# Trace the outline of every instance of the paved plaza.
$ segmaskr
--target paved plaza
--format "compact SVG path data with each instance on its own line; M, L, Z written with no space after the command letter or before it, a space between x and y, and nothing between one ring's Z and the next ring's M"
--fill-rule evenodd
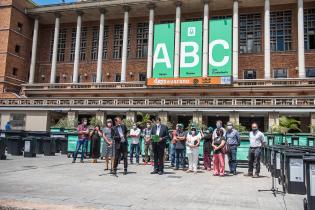
M121 210L125 209L136 210L144 209L155 210L169 209L188 210L232 210L298 210L303 209L302 201L305 196L293 195L279 195L275 197L269 192L258 192L257 189L267 189L271 187L271 177L264 166L260 178L256 179L244 177L242 173L246 172L246 168L240 168L238 176L213 177L211 172L201 171L197 174L190 174L180 171L175 171L167 167L163 176L151 175L152 167L141 165L131 165L127 177L120 172L116 178L104 171L104 163L91 164L91 160L86 160L84 164L78 163L74 164L65 156L58 155L51 157L46 157L39 155L35 158L14 157L9 155L8 160L0 161L0 209L92 209Z

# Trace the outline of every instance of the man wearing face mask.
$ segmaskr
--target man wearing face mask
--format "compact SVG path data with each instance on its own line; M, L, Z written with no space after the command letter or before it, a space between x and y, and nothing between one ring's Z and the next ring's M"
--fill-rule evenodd
M144 137L144 150L145 156L144 160L144 165L147 165L149 162L149 160L152 167L153 165L153 158L152 141L152 130L151 121L149 121L146 123L146 127L143 131Z
M233 128L233 124L230 122L227 123L226 139L228 146L229 150L227 154L228 156L229 162L230 174L236 175L237 161L237 148L240 144L240 136L238 131Z
M81 153L80 162L83 163L84 155L84 154L86 147L88 139L89 130L87 124L87 119L85 118L83 119L82 120L82 124L81 124L77 127L78 135L78 139L76 147L76 149L73 155L73 159L72 163L75 163L76 161L78 151L81 149Z
M257 123L252 123L252 130L249 135L250 144L249 155L249 165L248 174L245 174L245 176L250 176L254 178L258 178L259 177L260 169L260 162L261 152L261 148L266 142L264 136L264 134L258 130L258 126ZM254 165L256 169L255 175L253 175Z
M158 141L153 141L152 146L153 144L154 162L154 171L150 173L152 174L156 174L163 175L164 171L164 153L166 145L166 142L169 137L169 134L167 126L163 124L161 124L161 119L157 117L156 124L152 129L152 135L156 136L158 137Z
M122 122L122 118L118 116L115 119L115 127L113 127L112 131L113 139L115 142L115 154L114 161L113 174L116 175L117 171L118 161L122 154L123 157L124 163L124 170L123 174L126 175L127 175L128 160L128 149L127 132L128 132L127 128Z
M138 166L139 164L139 159L140 147L139 142L141 131L137 126L135 123L134 123L131 130L130 129L130 134L129 134L132 139L130 150L130 163L133 164L133 155L135 151L136 163Z
M214 140L217 136L217 132L215 132L219 129L220 129L224 132L223 133L224 138L226 134L226 130L223 128L223 124L221 120L218 120L216 123L216 128L213 132L213 138Z
M175 141L175 170L178 170L180 166L181 166L184 171L185 167L185 153L186 135L187 135L185 131L183 130L184 126L183 124L178 124L178 130L177 128L174 138L173 136L173 141Z

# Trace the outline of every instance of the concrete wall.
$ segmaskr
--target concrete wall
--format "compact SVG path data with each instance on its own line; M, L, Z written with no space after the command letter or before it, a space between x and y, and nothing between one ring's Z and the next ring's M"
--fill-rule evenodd
M46 131L49 129L50 125L50 113L47 111L29 111L25 112L21 111L2 111L0 112L1 116L1 129L4 129L6 124L10 119L11 112L12 113L25 113L26 115L25 122L25 126L24 130L29 131Z

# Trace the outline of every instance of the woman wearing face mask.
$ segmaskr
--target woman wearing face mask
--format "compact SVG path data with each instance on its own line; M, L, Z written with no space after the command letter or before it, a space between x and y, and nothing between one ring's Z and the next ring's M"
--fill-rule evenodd
M113 151L112 143L113 145L112 136L112 129L113 123L111 119L107 119L106 122L106 126L107 127L103 128L103 138L105 142L105 150L104 154L105 158L105 170L108 170L109 168L109 157L114 158L112 157Z
M101 138L103 135L100 129L100 126L98 125L96 125L93 130L94 131L91 131L89 135L92 142L92 153L93 163L97 163L97 160L100 156L100 142Z
M211 169L211 157L212 143L213 129L214 128L210 127L206 130L203 140L204 139L203 149L204 155L204 161L203 159L204 165L204 169L210 171Z
M191 130L191 134L187 134L186 143L186 151L188 158L189 169L187 171L188 173L191 172L197 173L197 167L198 163L199 153L200 137L197 135L196 128L192 128Z
M152 141L152 130L151 121L149 121L146 123L146 127L143 131L144 137L144 155L145 153L144 161L144 165L147 165L149 162L150 160L150 165L153 166L153 158Z
M221 175L219 176L224 176L225 168L225 155L222 151L223 146L224 148L225 143L225 139L223 131L223 129L216 129L216 136L213 140L212 146L214 151L213 157L214 173L213 175L216 176Z
M219 119L216 123L216 128L213 132L213 139L217 137L216 132L217 134L216 130L218 129L222 129L223 133L223 137L224 135L225 137L226 131L223 127L223 122L220 120Z
M130 163L133 164L133 155L135 151L136 161L137 165L139 165L139 161L140 145L139 143L140 141L141 130L138 128L136 124L133 124L132 129L130 131L130 136L132 139L130 150Z

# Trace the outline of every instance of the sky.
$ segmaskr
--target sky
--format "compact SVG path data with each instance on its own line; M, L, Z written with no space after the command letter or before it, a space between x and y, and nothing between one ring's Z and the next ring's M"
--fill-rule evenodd
M34 2L40 5L41 5L56 4L64 2L61 0L33 0ZM71 2L77 1L75 0L65 0L66 3Z

